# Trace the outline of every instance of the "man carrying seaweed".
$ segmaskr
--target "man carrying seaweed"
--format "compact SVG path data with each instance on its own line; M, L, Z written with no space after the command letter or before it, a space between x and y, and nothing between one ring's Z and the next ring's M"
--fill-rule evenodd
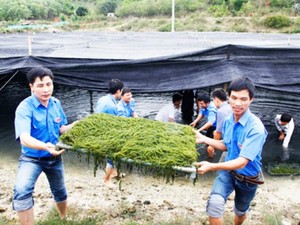
M67 209L67 192L65 187L63 162L61 155L65 150L56 150L55 145L58 141L60 134L64 133L72 128L75 122L66 126L67 120L61 105L60 101L52 96L54 87L53 84L54 77L52 72L48 69L43 67L37 67L32 69L27 73L27 77L32 95L23 100L16 109L15 118L15 127L16 139L21 142L22 153L19 159L18 172L14 188L14 194L12 203L14 211L17 211L21 225L30 225L34 224L34 214L33 207L34 203L32 195L37 179L43 171L46 175L60 215L63 219L66 215Z
M122 90L124 86L124 84L118 79L111 79L108 85L108 94L102 97L97 101L96 112L97 113L105 113L117 116L118 114L117 102L121 97ZM113 188L116 186L112 183L111 179L112 177L117 175L117 172L112 161L108 158L105 171L106 173L104 177L104 184L108 186L109 188Z
M206 131L206 136L211 137L213 137L213 133L216 128L216 121L217 109L213 102L211 102L210 97L208 94L204 93L199 93L197 96L197 103L201 108L199 109L199 113L197 117L190 125L194 127L197 126L197 123L204 118L208 119L207 120L207 121L204 125L200 127L198 131L200 132L202 131Z
M130 117L134 117L134 118L138 117L138 116L134 108L135 104L135 102L133 98L132 97L132 93L130 88L126 87L122 88L121 99L118 103L117 106L118 112L118 116Z
M217 109L216 122L216 129L213 133L213 138L217 140L221 140L222 136L222 129L225 118L232 113L232 109L230 105L228 104L227 99L227 94L224 89L220 88L215 88L217 89L214 89L211 95L213 99L214 104L218 110ZM208 146L207 151L209 159L214 157L214 149L212 146Z
M239 78L232 81L228 88L229 100L233 112L224 122L222 132L223 140L215 140L205 136L197 131L196 140L197 143L204 143L220 150L228 151L225 162L215 163L204 161L197 163L199 174L203 174L209 171L218 171L207 205L207 212L209 216L209 223L215 225L223 224L223 215L226 201L231 193L235 190L234 207L235 216L233 225L240 225L245 221L247 212L250 206L250 203L254 197L257 189L257 185L264 183L258 179L261 168L261 152L267 136L265 128L260 119L250 112L249 107L253 100L255 89L254 85L250 79L246 78Z

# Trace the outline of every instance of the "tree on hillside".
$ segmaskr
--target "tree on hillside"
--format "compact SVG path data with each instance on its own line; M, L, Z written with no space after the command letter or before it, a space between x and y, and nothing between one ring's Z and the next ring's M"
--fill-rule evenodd
M11 1L4 0L0 0L0 20L14 21L24 19L51 19L63 13L68 15L73 12L72 5L72 0L42 0L44 1L36 0L9 0Z
M0 11L0 20L9 20L13 21L15 20L26 19L30 18L31 14L31 11L30 11L25 3L25 1L19 0L13 0L9 1L5 0L0 0L0 6L1 4Z
M100 13L104 15L107 15L107 13L114 13L119 4L120 4L121 0L101 0L97 2L97 8Z
M86 7L80 6L75 10L75 12L77 16L81 16L82 17L87 15L88 13L88 9Z

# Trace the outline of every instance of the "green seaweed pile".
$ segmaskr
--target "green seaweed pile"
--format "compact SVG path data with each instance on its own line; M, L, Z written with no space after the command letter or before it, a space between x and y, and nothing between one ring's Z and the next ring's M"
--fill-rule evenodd
M270 163L268 166L268 173L271 175L277 176L292 175L300 175L300 164L296 163L280 163L276 164Z
M198 154L196 150L195 134L190 126L173 123L168 123L150 120L143 118L135 118L119 117L101 113L99 114L93 114L78 122L72 129L61 136L60 141L65 144L72 146L72 150L77 151L82 151L94 157L95 169L106 157L118 162L125 159L129 159L135 164L147 164L154 168L159 168L160 173L167 173L174 166L189 166L197 160Z

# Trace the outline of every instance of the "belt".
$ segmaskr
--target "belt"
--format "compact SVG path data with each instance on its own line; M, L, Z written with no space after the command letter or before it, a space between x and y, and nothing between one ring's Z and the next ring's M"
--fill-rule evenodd
M259 180L259 175L253 176L247 176L240 174L239 174L236 172L232 170L230 171L229 171L236 179L242 182L244 182L244 181L252 184L256 184L259 185L264 184L264 181Z
M35 157L24 155L25 157L36 160L45 161L55 161L61 159L61 155L57 156L47 157Z

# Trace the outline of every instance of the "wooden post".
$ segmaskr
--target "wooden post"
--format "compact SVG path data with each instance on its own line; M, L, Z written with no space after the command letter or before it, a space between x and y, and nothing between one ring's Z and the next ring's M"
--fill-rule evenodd
M32 54L32 37L30 33L28 36L28 55L31 56Z
M224 83L224 86L223 88L227 93L228 83Z

